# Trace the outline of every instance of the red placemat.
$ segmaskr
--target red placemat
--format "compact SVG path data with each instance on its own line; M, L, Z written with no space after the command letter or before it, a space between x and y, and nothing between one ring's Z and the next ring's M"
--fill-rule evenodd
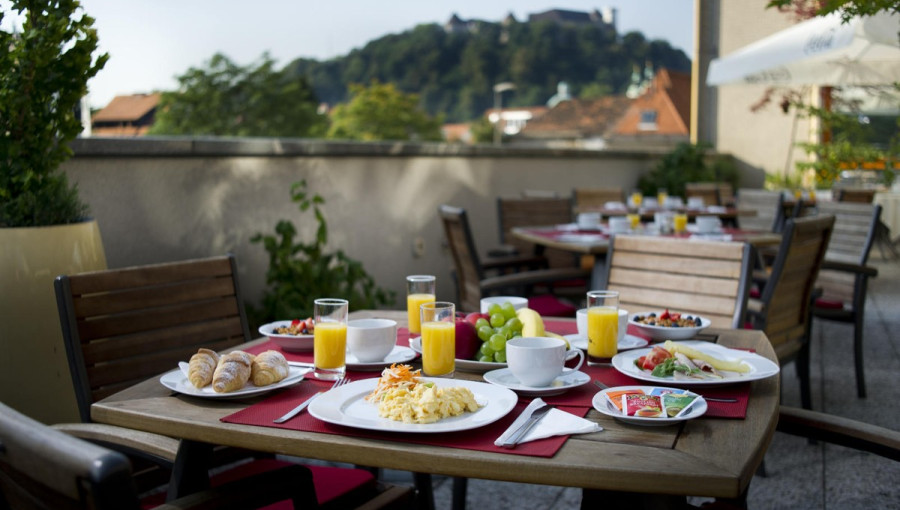
M569 435L557 436L523 443L514 449L507 449L495 446L494 442L511 424L527 405L528 401L519 401L511 412L492 424L469 430L436 434L420 434L380 432L335 425L318 420L305 411L296 417L282 424L276 424L271 421L282 415L316 392L328 388L330 383L315 381L307 381L278 393L249 407L225 417L220 420L227 423L272 427L303 431L401 442L491 452L544 457L552 457L568 439ZM581 407L561 407L559 409L580 417L586 415L589 409Z

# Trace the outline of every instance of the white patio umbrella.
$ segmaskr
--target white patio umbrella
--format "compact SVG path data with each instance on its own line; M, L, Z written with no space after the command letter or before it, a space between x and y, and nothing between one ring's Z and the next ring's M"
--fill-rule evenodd
M783 85L878 85L900 82L900 15L885 13L873 16L854 18L843 24L838 13L808 20L755 42L721 58L712 60L707 74L707 84L712 86L733 83Z

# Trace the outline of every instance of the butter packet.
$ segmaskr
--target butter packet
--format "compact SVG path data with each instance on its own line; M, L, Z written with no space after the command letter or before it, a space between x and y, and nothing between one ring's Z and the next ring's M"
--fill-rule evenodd
M662 403L665 417L672 418L676 417L696 400L696 395L690 395L667 393L662 396Z

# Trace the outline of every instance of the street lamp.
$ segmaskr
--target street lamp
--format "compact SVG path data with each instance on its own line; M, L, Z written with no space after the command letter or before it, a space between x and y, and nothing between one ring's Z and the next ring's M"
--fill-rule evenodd
M503 82L495 84L493 87L494 95L494 108L497 116L496 121L494 124L494 145L500 145L501 141L501 131L500 129L502 98L502 94L503 92L515 89L515 85L510 82Z

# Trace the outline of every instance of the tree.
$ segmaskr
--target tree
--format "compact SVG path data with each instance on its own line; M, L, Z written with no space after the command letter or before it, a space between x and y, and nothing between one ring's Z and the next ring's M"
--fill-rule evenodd
M770 0L766 8L774 7L784 11L792 10L799 19L805 19L817 16L824 16L834 12L841 12L842 21L846 22L857 16L871 16L884 11L896 13L900 11L900 3L894 0L775 0Z
M334 110L331 117L331 126L328 133L329 138L369 141L388 140L427 140L438 141L442 139L440 127L443 122L440 117L432 118L420 108L418 95L407 94L397 90L393 84L374 81L368 88L358 84L350 84L351 99L348 103L339 105Z
M163 92L151 134L186 135L247 136L314 137L323 136L327 128L327 119L318 113L318 101L305 78L276 70L274 60L264 53L258 65L238 66L225 55L216 53L210 60L207 68L191 68L179 78L180 88L176 92Z

